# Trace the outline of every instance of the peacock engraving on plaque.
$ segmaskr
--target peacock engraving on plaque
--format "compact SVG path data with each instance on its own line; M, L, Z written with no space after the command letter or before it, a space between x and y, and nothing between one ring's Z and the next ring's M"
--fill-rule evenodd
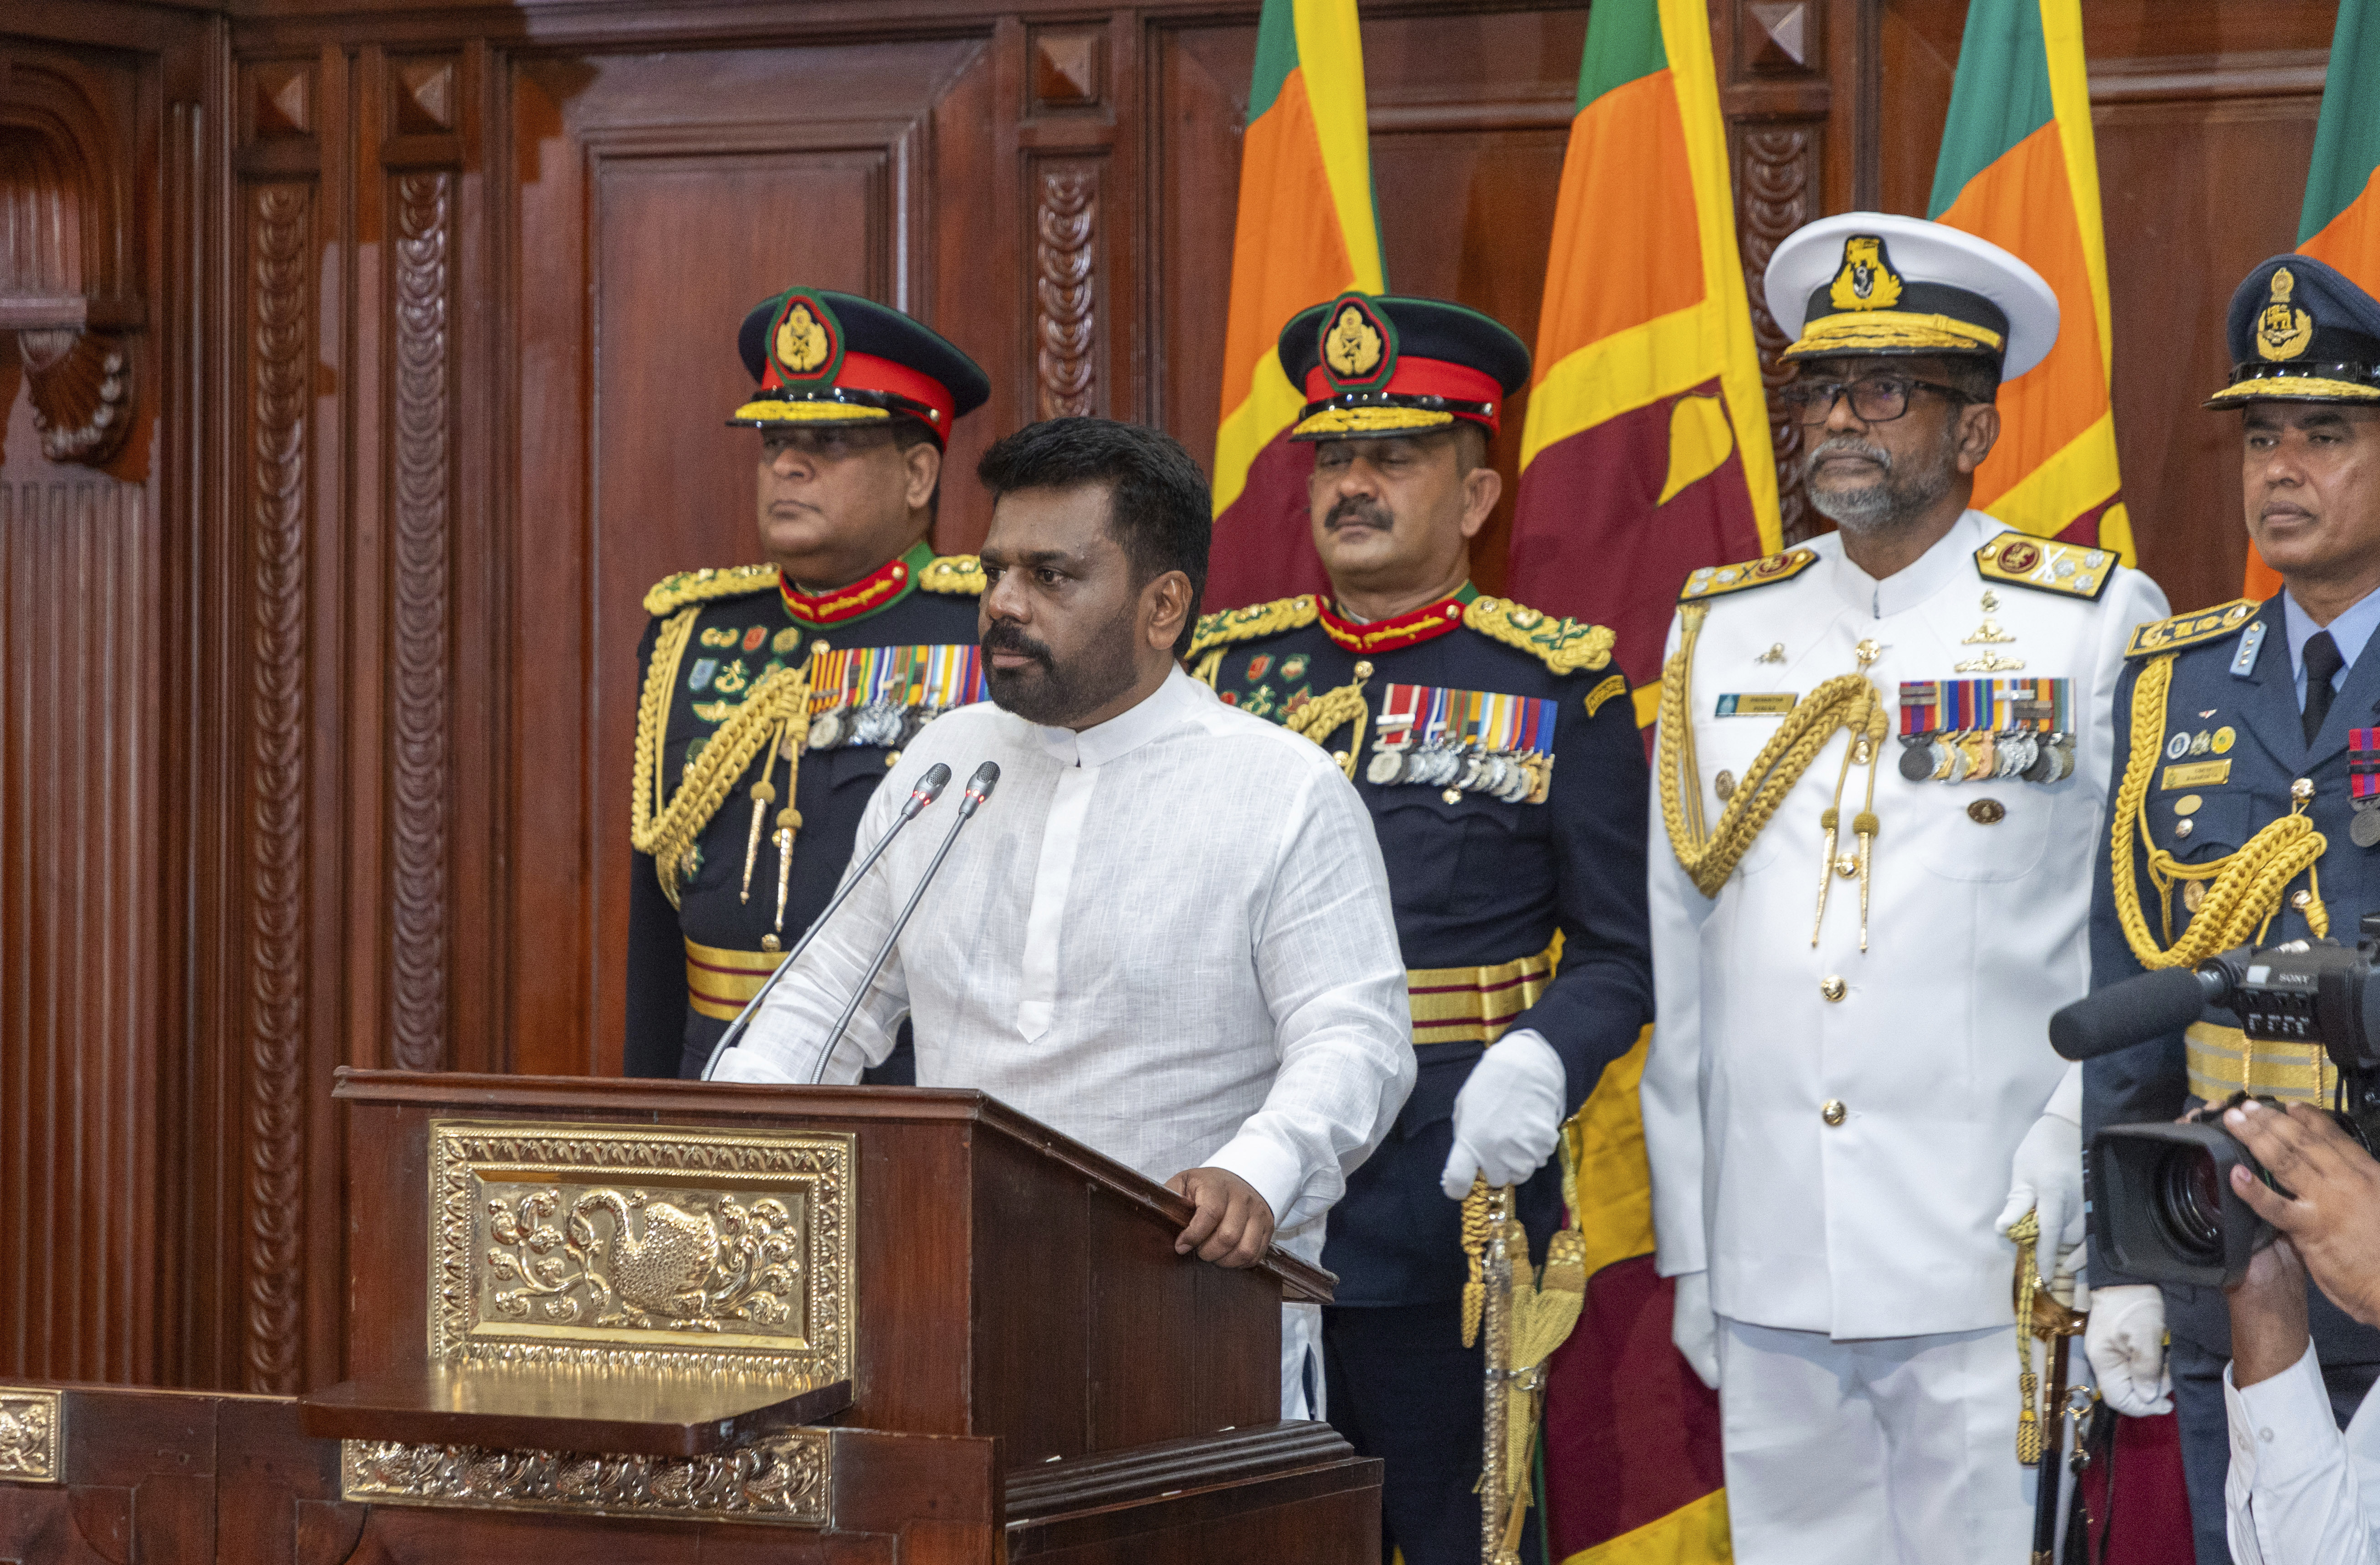
M62 1400L60 1392L41 1389L0 1386L0 1481L49 1484L57 1482Z
M812 1385L848 1377L851 1359L852 1137L843 1133L625 1131L611 1127L444 1121L431 1125L431 1282L430 1357L433 1362L723 1372Z

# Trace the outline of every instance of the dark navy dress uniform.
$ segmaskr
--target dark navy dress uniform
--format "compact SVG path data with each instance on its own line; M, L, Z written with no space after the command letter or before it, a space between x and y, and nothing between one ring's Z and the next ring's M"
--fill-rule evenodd
M779 721L794 746L791 756L757 754L721 787L681 862L678 885L671 888L650 851L635 852L629 916L628 1035L630 1074L698 1076L729 1022L831 899L850 857L862 812L929 705L907 705L888 740L874 733L831 736L844 742L813 750L811 705L821 696L813 679L800 713ZM851 588L813 599L783 588L774 565L689 574L662 582L646 599L653 618L639 648L640 689L649 693L638 733L639 786L654 789L657 814L681 798L695 765L772 676L820 673L837 650L930 665L935 654L960 674L974 666L981 571L973 556L937 557L923 543ZM784 860L782 903L777 837L788 783L799 823ZM766 763L772 795L754 799ZM822 606L854 598L864 606L821 613Z
M1651 1013L1644 828L1648 777L1627 682L1609 659L1613 634L1464 588L1452 597L1387 622L1351 624L1325 598L1301 597L1203 617L1188 663L1226 702L1303 733L1340 759L1376 822L1411 990L1418 1081L1391 1130L1329 1215L1323 1262L1340 1280L1324 1325L1327 1415L1361 1454L1384 1458L1384 1547L1415 1565L1479 1559L1483 1350L1462 1345L1462 1298L1468 1275L1460 1204L1441 1191L1457 1094L1486 1049L1511 1028L1536 1028L1564 1062L1568 1115L1635 1043ZM1315 397L1298 431L1305 438L1360 438L1374 408L1395 434L1415 432L1410 419L1470 390L1451 370L1486 363L1485 399L1526 377L1526 350L1493 321L1450 305L1391 298L1367 301L1396 334L1394 362L1371 361L1343 299L1303 313L1282 334L1281 361ZM1559 1158L1514 1192L1536 1257L1563 1219ZM1331 395L1316 334L1336 330L1375 385L1360 398Z
M2350 780L2350 745L2359 731L2380 730L2380 660L2368 643L2350 664L2313 741L2307 738L2281 597L2258 604L2243 600L2137 629L2116 699L2115 734L2133 736L2110 791L2110 848L2130 840L2131 896L2119 897L2114 851L2098 857L2091 928L2095 989L2143 972L2139 940L2168 952L2190 935L2213 881L2176 874L2270 848L2257 834L2296 813L2325 842L2312 869L2287 883L2268 927L2245 938L2262 945L2316 936L2310 916L2318 906L2331 938L2351 944L2362 915L2380 909L2380 813L2371 813L2360 831ZM2234 381L2207 406L2232 408L2256 400L2380 402L2380 306L2320 262L2295 254L2271 259L2248 276L2230 308ZM2318 1047L2259 1043L2248 1057L2230 1013L2210 1010L2191 1029L2085 1063L2084 1138L2109 1124L2171 1121L2188 1109L2244 1088L2285 1098L2326 1100L2336 1079ZM2219 1289L2164 1287L2172 1372L2199 1565L2228 1561L2223 1491L2229 1450L2221 1374L2230 1355L2228 1311ZM2380 1374L2380 1331L2358 1324L2310 1287L2310 1331L2342 1426ZM2134 729L2143 685L2168 685L2151 722ZM2117 1274L2094 1256L2090 1280L2098 1289L2141 1280ZM2119 793L2128 769L2146 775L2136 802Z
M798 591L772 564L681 573L654 587L644 602L653 618L640 644L627 976L626 1070L630 1075L699 1075L728 1024L830 901L850 858L861 813L910 736L941 710L983 698L976 604L984 580L974 556L937 557L922 540L858 580L817 595ZM989 380L965 354L905 315L854 295L795 287L761 303L742 322L738 349L759 387L729 422L748 427L880 425L907 419L944 444L952 424L988 398ZM887 1085L914 1079L905 1047L867 1079Z

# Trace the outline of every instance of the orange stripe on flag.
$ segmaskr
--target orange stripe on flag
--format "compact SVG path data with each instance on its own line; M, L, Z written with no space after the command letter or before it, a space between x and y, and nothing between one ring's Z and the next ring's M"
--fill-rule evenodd
M2069 182L2058 125L2052 119L2016 145L1967 185L1940 222L1984 237L2022 257L2043 275L2062 303L2058 336L2050 355L2034 370L2003 387L1998 398L2002 430L1997 445L1977 474L1973 506L1983 510L2089 430L2107 411L2105 358L2094 309L2089 264Z
M2333 266L2370 292L2380 288L2380 194L2375 194L2374 184L2380 184L2380 169L2376 169L2360 195L2312 237L2298 247L2298 250Z
M1302 69L1291 72L1271 109L1249 127L1244 147L1225 356L1225 382L1237 407L1259 362L1274 346L1281 328L1298 309L1326 300L1347 286L1354 273L1318 147L1317 128Z
M1549 255L1560 271L1549 278L1536 360L1538 380L1574 349L1701 302L1704 286L1693 173L1671 72L1663 69L1606 92L1574 118L1565 160Z

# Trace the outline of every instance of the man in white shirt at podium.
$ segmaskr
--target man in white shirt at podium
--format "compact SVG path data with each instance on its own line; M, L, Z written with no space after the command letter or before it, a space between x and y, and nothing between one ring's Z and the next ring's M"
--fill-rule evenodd
M1318 1262L1326 1212L1392 1122L1415 1077L1403 969L1378 841L1355 791L1327 752L1284 727L1235 711L1180 669L1206 573L1210 527L1208 485L1179 443L1152 430L1099 419L1064 419L1029 426L987 452L978 471L995 497L978 631L992 700L936 719L901 754L861 823L855 865L886 834L917 779L938 761L965 780L988 759L1001 768L996 791L962 833L823 1068L818 1056L948 830L948 803L895 841L770 995L740 1045L719 1057L714 1081L849 1082L892 1050L902 1017L913 1017L919 1086L977 1087L1185 1195L1197 1208L1175 1247L1228 1268L1253 1265L1269 1243ZM1282 1417L1319 1417L1318 1311L1306 1304L1284 1312Z

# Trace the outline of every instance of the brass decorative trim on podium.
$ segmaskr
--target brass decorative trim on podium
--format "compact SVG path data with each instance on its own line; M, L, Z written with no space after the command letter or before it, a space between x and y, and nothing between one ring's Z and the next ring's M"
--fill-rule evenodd
M54 1389L0 1386L0 1481L33 1484L59 1483L58 1460L62 1417L62 1393Z
M681 1459L347 1439L341 1443L342 1498L369 1503L775 1523L816 1528L832 1525L832 1436L824 1430L795 1430L718 1454Z
M431 1124L431 1362L749 1377L784 1384L819 1384L849 1377L854 1358L853 1137L847 1133L621 1128L591 1125L444 1120Z

